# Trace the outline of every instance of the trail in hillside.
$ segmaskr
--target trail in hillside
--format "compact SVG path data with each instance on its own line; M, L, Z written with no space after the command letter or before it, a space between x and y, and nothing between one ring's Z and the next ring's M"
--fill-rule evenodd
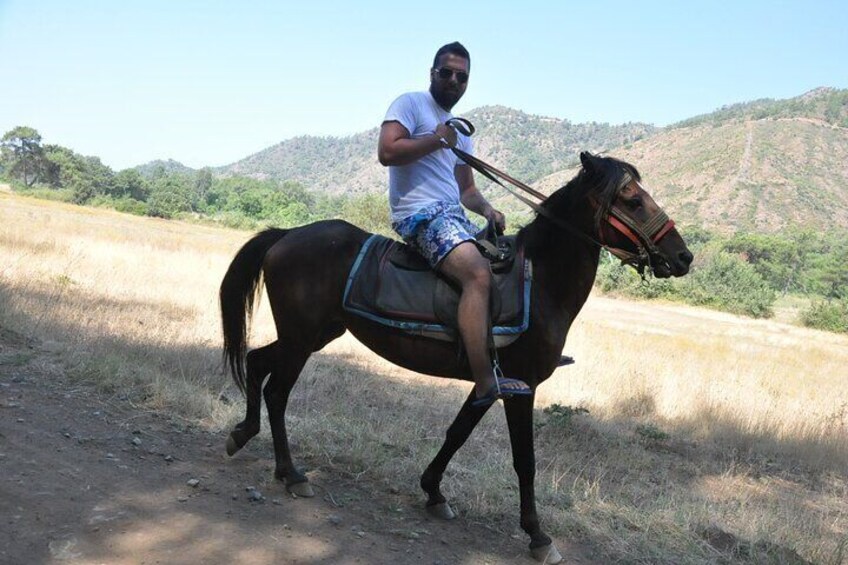
M738 171L732 185L738 184L742 182L747 182L749 174L751 162L752 145L753 137L753 122L749 121L746 124L746 143L740 163Z

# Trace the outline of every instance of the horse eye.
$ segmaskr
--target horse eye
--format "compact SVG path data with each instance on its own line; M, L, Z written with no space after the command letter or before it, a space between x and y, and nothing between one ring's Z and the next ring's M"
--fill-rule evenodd
M642 206L642 202L641 198L637 197L636 198L630 199L625 201L625 206L631 210L636 210Z

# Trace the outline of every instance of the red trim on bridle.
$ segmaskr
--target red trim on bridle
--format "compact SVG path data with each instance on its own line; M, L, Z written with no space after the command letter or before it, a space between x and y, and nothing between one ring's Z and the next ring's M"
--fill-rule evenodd
M611 215L606 218L606 222L634 243L637 247L641 246L641 242L634 232L614 216ZM604 245L608 245L603 234L603 229L599 233L599 238Z
M643 276L645 267L652 267L651 262L651 256L661 256L656 245L676 224L661 210L643 226L637 226L631 219L624 216L622 212L613 207L606 219L607 223L620 233L629 239L637 248L637 252L635 253L610 245L604 241L603 230L599 230L599 236L606 249L624 263L630 265ZM654 233L643 228L652 225L659 226Z

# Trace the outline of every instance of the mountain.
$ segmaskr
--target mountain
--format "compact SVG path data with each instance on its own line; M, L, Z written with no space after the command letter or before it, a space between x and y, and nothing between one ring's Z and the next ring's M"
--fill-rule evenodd
M477 126L475 145L477 155L483 160L494 164L511 175L527 182L534 182L542 177L577 163L579 152L584 150L603 151L652 136L659 129L654 126L641 123L629 123L621 125L611 125L604 123L594 123L574 124L567 120L526 114L520 111L500 106L490 106L474 110L466 116Z
M292 180L303 184L310 189L332 195L345 194L362 194L385 189L386 171L376 160L376 150L378 127L364 132L343 138L331 137L301 136L284 141L245 158L231 165L215 169L216 174L227 176L247 176L262 179Z
M634 164L640 171L647 187L679 223L697 224L716 231L730 232L742 229L767 233L781 231L789 227L848 230L848 90L818 89L788 100L764 100L724 107L711 114L696 117L671 126L650 137L616 149L611 154ZM543 191L551 191L567 182L577 171L573 169L554 173L538 182Z
M627 124L614 126L596 123L573 124L566 120L532 115L501 106L480 107L464 115L478 128L475 137L476 154L485 160L497 164L513 175L532 182L576 162L579 151L584 148L601 149L618 146L650 135L658 129L648 124ZM314 190L330 194L359 194L386 191L388 171L377 162L376 151L379 128L375 128L346 138L302 136L284 141L228 166L215 170L219 174L291 180L299 182Z
M757 120L764 119L797 118L801 117L819 121L838 127L848 127L848 91L825 87L820 87L794 98L784 100L764 99L725 106L714 112L694 117L675 124L670 127L689 127L707 123L720 124L735 120Z
M548 192L562 186L575 174L580 150L598 151L630 161L641 170L646 185L680 224L696 224L719 231L752 230L775 233L791 226L848 230L848 90L820 88L787 100L766 99L736 104L662 128L640 123L617 125L591 123L574 124L566 120L529 114L501 106L480 107L463 115L476 125L475 145L478 156L522 180ZM314 191L335 195L385 192L388 172L376 161L377 127L358 134L343 138L305 136L289 139L228 166L215 169L216 175L239 175L297 181ZM523 219L531 217L522 203L478 177L480 185L495 204Z
M167 174L177 173L180 174L193 174L197 171L179 162L172 159L167 160L156 160L131 168L143 176L149 178L157 175L161 171Z

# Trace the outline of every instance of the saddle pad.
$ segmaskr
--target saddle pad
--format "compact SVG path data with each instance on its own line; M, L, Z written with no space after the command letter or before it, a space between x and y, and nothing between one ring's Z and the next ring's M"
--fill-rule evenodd
M390 260L397 247L405 244L374 234L364 243L348 277L343 302L346 311L379 323L413 333L439 339L456 340L456 315L459 299L459 291L430 269L424 271L400 267ZM493 333L497 346L501 347L516 338L529 326L529 308L532 271L530 262L524 259L523 251L519 250L509 270L494 274L493 301Z

